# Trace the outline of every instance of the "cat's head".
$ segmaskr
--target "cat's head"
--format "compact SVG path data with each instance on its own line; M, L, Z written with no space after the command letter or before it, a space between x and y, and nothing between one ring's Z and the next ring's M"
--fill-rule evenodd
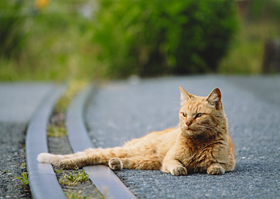
M219 88L215 88L207 97L201 97L190 94L181 87L180 86L181 94L181 108L179 112L180 124L180 128L189 135L194 135L205 134L209 135L215 133L216 127L220 125L225 123L225 117L221 100L221 92Z

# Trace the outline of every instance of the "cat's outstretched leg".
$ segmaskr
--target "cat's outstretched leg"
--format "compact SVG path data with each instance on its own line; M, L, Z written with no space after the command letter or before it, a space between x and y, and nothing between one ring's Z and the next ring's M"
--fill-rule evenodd
M109 167L113 170L129 169L148 170L159 170L161 167L163 158L158 156L152 155L150 156L140 156L125 158L111 158L109 161Z
M38 162L44 163L48 163L58 166L59 161L63 160L64 159L68 157L65 155L58 155L47 153L40 153L37 157ZM69 155L68 156L69 158Z
M68 169L79 168L83 166L88 165L90 164L90 160L89 155L91 155L93 153L98 153L98 151L93 149L89 149L82 152L78 152L74 154L62 155L58 155L47 153L42 153L38 155L37 160L42 163L49 163L62 168ZM96 162L97 165L101 160Z
M115 147L117 148L101 149L88 149L81 152L78 152L74 154L66 155L58 155L46 153L42 153L38 155L37 159L39 162L46 163L50 163L56 166L60 166L61 168L70 169L78 167L80 168L81 167L89 165L108 165L108 162L111 158L116 157L126 157L130 151L125 148L119 147Z

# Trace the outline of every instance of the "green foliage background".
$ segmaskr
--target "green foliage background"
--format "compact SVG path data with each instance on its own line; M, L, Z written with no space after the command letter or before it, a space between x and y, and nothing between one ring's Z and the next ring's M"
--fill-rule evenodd
M263 63L264 49L264 45L266 41L270 40L274 41L279 40L280 36L280 0L265 0L267 1L259 0L250 0L247 11L245 13L244 18L240 20L240 28L237 35L235 35L234 40L226 56L222 58L218 68L218 72L224 74L262 74L263 70Z
M238 23L236 15L234 1L230 0L219 0L215 1L211 0L200 1L188 0L153 0L123 1L101 0L99 2L100 7L96 16L96 28L93 40L99 47L98 59L106 66L105 74L114 77L125 77L132 73L142 76L148 76L166 74L183 74L212 72L216 70L219 61L225 54L228 48L232 37L237 30Z
M23 6L23 2L19 1L12 1L2 0L0 3L1 12L0 19L0 56L5 58L18 57L22 50L25 44L26 36L25 32L23 30L24 23L26 19L25 15L22 11Z
M246 19L238 19L235 12L236 8L234 0L161 0L97 0L93 1L85 0L73 0L61 1L47 0L48 4L39 8L33 5L37 0L0 0L0 81L37 80L65 81L71 79L80 79L84 80L114 78L123 78L133 74L144 76L153 76L175 74L188 74L212 72L231 74L260 74L262 61L264 42L270 38L279 38L280 32L279 21L280 5L278 0L258 0L250 1Z

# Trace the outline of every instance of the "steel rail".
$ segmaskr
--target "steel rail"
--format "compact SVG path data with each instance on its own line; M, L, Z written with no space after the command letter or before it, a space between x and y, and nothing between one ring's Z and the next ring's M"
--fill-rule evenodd
M47 125L54 106L58 98L64 90L66 86L55 86L48 94L39 108L33 117L27 128L26 145L26 157L28 176L29 184L33 198L40 199L50 199L48 198L57 199L62 199L66 197L58 182L55 174L51 165L52 164L40 163L37 160L37 155L40 153L44 152L44 153L48 152L47 139Z
M71 103L68 109L66 117L66 126L70 143L74 152L82 151L88 148L95 148L95 147L89 137L86 127L84 123L84 119L83 115L86 102L93 90L93 87L90 86L84 90L78 95L74 99ZM132 199L136 198L129 190L114 173L113 171L106 166L102 165L96 165L94 166L87 166L83 168L89 175L90 178L95 185L103 195L107 194L108 198L113 198Z

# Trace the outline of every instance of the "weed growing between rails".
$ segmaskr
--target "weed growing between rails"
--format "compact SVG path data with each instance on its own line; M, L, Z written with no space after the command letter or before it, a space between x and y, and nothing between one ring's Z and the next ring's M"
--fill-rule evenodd
M107 197L105 193L105 196L95 197L93 196L89 196L89 197L81 195L81 191L75 191L73 192L68 192L66 193L66 197L69 199L106 199L109 197Z
M62 137L67 135L67 132L65 124L65 113L70 103L74 96L87 86L89 83L85 81L80 81L74 80L69 82L67 90L65 92L60 98L56 104L51 118L49 122L48 129L48 136L51 137Z
M72 149L67 136L67 132L65 124L65 114L72 99L77 94L86 87L89 83L82 81L70 81L67 89L60 99L58 101L55 107L52 115L49 121L48 130L48 140L49 152L57 154L64 154L73 153ZM103 197L90 180L84 170L80 169L68 170L63 170L57 167L53 167L57 177L57 179L63 190L67 198L79 199L94 198L104 198Z
M69 172L69 174L65 174L65 172L62 177L62 179L61 177L59 181L61 185L62 184L69 186L75 186L79 183L81 183L89 180L89 175L83 170L81 171L76 171L72 172L74 171Z

